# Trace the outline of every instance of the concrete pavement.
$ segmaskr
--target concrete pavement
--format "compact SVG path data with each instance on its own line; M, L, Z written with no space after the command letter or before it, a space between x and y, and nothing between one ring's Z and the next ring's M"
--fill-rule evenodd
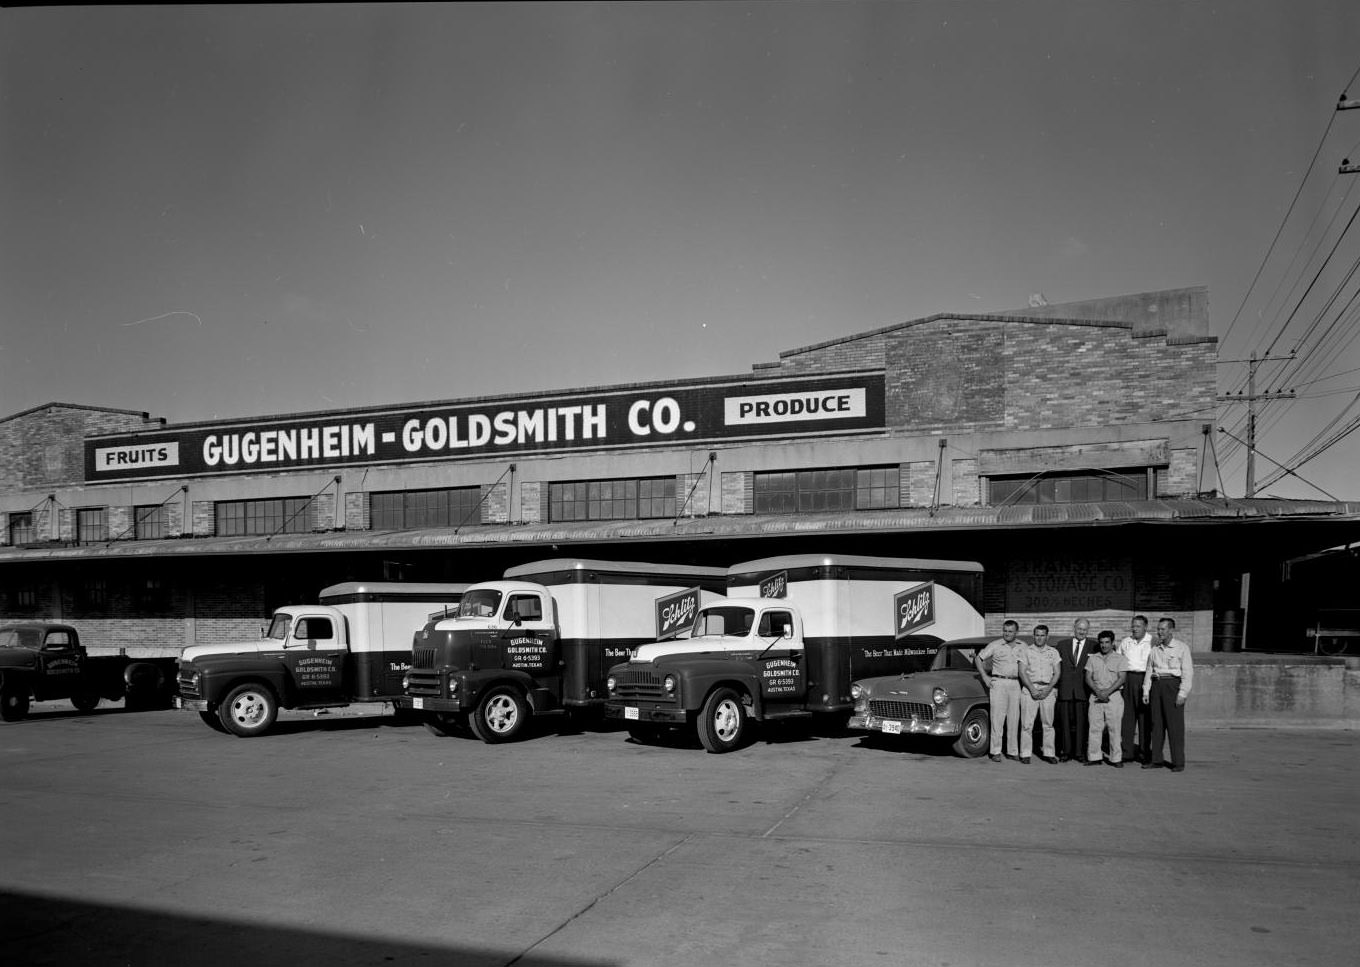
M191 713L101 711L82 717L55 703L0 731L0 964L191 964L692 965L719 961L789 965L1332 964L1349 961L1360 938L1353 907L1360 883L1356 732L1191 730L1187 772L959 760L929 745L773 729L753 746L722 757L693 748L636 746L622 732L547 733L506 747L435 736L372 714L288 715L276 735L245 741L212 732Z

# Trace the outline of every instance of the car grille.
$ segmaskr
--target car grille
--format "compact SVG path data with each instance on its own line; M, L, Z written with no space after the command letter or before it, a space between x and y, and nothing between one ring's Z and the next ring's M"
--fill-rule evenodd
M436 672L422 672L414 669L408 673L406 693L408 696L431 697L440 697L440 674Z
M880 718L899 720L922 719L932 719L934 712L932 705L925 703L888 700L870 700L869 707L871 714Z
M649 671L641 670L624 670L615 674L615 688L613 694L614 699L635 699L664 700L674 697L665 695L661 677Z

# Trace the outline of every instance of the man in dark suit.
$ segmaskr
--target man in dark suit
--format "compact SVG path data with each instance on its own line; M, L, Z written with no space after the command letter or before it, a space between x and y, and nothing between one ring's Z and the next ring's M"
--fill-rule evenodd
M1089 637L1090 622L1085 618L1079 618L1074 623L1072 637L1059 639L1056 644L1061 669L1059 681L1056 715L1058 761L1083 760L1088 726L1088 704L1089 692L1086 684L1085 667L1090 654L1096 647L1094 640Z

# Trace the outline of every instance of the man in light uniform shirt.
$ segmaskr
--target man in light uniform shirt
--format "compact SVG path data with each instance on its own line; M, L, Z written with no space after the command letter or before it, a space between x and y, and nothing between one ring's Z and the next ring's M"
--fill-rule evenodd
M1020 667L1020 718L1019 761L1027 765L1031 762L1036 712L1042 727L1041 760L1056 764L1056 755L1054 717L1057 698L1056 687L1060 674L1060 660L1057 650L1048 644L1049 628L1041 623L1033 628L1033 643L1026 650L1026 663Z
M1116 768L1122 768L1122 751L1120 741L1123 713L1122 689L1125 681L1124 659L1115 649L1113 631L1103 631L1098 635L1099 652L1089 658L1085 672L1087 685L1090 690L1086 766L1098 765L1102 760L1102 739L1108 733L1110 754L1109 763Z
M1002 638L992 641L975 656L975 665L990 695L990 761L997 762L1002 761L1003 741L1003 729L1012 755L1018 754L1020 699L1020 669L1026 659L1026 645L1016 640L1019 625L1014 619L1003 622ZM986 662L989 658L992 664L989 673Z
M1185 767L1184 739L1185 735L1184 706L1193 684L1193 664L1189 647L1175 636L1175 621L1170 618L1161 618L1158 623L1157 640L1150 652L1143 688L1143 696L1151 705L1151 759L1143 764L1143 769L1160 768L1163 764L1163 742L1169 738L1172 772L1182 772Z
M1151 726L1150 709L1143 697L1143 686L1148 656L1153 644L1153 636L1147 629L1148 622L1146 616L1138 615L1132 619L1130 634L1121 641L1118 649L1126 664L1126 676L1123 690L1122 755L1124 760L1148 762L1151 744L1150 730Z

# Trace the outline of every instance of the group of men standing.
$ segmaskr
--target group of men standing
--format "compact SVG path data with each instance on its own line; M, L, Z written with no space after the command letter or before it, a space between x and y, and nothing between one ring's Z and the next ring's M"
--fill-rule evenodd
M1175 620L1160 618L1155 636L1148 631L1148 618L1138 614L1131 619L1130 633L1116 645L1114 632L1106 630L1091 638L1089 619L1077 618L1071 635L1051 643L1047 625L1034 625L1031 642L1018 640L1019 626L1015 620L1004 621L1002 636L978 652L974 662L990 694L990 760L1002 761L1004 739L1012 757L1027 765L1032 761L1036 717L1041 725L1041 760L1052 763L1071 761L1122 768L1125 760L1141 762L1144 770L1168 766L1177 773L1185 769L1184 706L1193 684L1193 663L1189 647L1175 636ZM1164 746L1170 745L1170 762L1164 760Z

